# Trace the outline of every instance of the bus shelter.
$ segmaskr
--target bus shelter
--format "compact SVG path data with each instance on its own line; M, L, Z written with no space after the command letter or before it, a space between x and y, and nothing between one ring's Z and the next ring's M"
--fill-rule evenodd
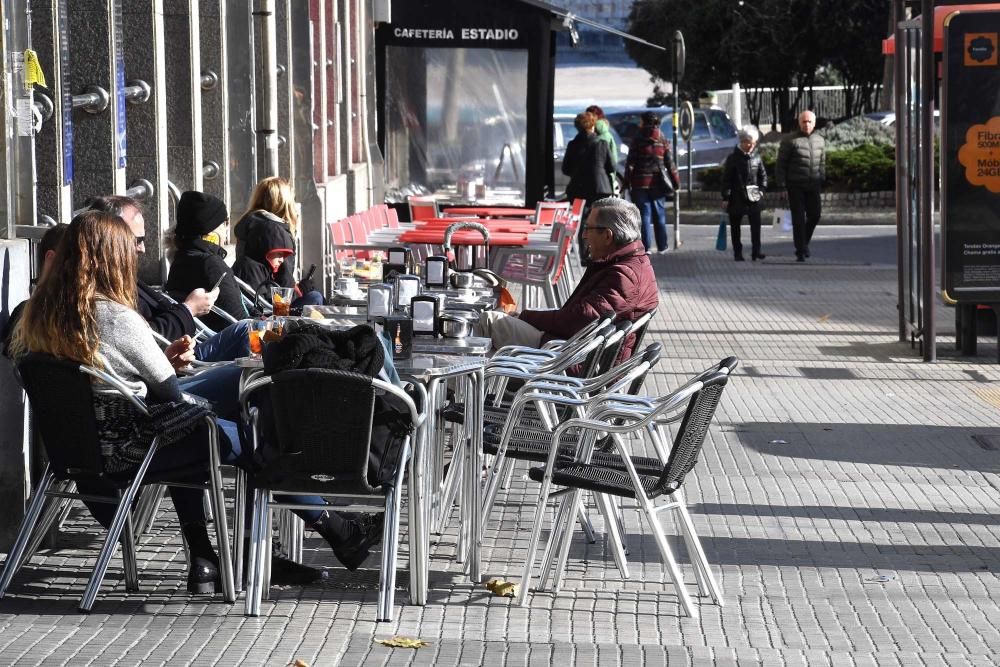
M380 25L376 32L376 54L378 105L378 143L385 160L386 201L403 202L408 195L433 194L441 203L532 205L551 190L553 167L553 110L555 62L555 31L563 29L563 21L545 4L527 0L442 2L438 0L412 0L394 5L391 22Z

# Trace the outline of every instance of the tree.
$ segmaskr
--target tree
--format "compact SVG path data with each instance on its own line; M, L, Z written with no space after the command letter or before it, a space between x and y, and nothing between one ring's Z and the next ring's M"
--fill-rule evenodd
M651 42L669 45L670 37L677 28L684 34L687 46L687 70L681 85L682 90L728 87L736 79L746 88L751 123L759 124L764 111L762 89L772 88L770 115L772 124L794 127L796 113L805 96L808 104L819 67L827 63L837 69L848 83L849 109L856 106L855 100L866 98L880 77L879 37L872 37L873 26L884 26L888 3L879 0L700 0L697 11L675 0L636 0L630 15L630 31ZM640 66L668 81L671 77L671 54L630 43L628 53Z

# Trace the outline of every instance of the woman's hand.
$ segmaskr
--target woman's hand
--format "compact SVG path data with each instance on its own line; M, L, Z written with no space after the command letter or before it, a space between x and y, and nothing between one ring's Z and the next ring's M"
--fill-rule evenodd
M186 335L169 344L164 350L166 357L176 371L191 364L195 359L194 349L195 345L193 337Z

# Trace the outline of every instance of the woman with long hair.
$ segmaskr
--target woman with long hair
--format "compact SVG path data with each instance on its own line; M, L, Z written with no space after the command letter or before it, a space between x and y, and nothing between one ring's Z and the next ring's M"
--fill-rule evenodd
M88 211L76 216L69 226L54 259L25 308L12 343L14 358L28 352L39 352L97 367L117 377L150 404L184 401L170 358L177 350L159 348L146 321L135 311L137 254L135 237L123 219L105 212ZM218 560L207 533L201 489L169 488L191 558L187 589L196 593L214 593L219 577ZM355 569L367 555L373 534L366 524L325 510L325 500L316 496L287 496L290 502L317 505L316 509L296 512L333 547L336 555L348 568ZM151 461L149 473L203 467L207 480L209 459L204 430L199 430L164 447ZM220 458L227 464L249 467L250 463L241 455L238 425L225 419L218 419ZM106 504L96 503L87 505L101 525L109 526L113 511ZM122 461L122 451L104 453L109 466ZM106 489L92 488L90 493L104 493ZM113 392L97 385L96 392ZM85 480L77 483L87 493ZM117 472L131 472L127 467Z
M296 244L295 240L299 225L298 208L292 189L288 181L280 177L268 177L259 182L251 195L247 210L234 225L233 231L237 241L236 252L237 257L233 267L236 276L257 290L270 285L295 288L297 296L292 305L297 307L309 304L318 305L323 303L323 295L314 289L312 282L308 277L297 283L294 276Z
M122 218L98 211L87 211L73 219L51 265L30 299L14 336L13 353L38 352L96 367L116 377L151 404L182 400L174 370L168 358L172 351L161 352L148 325L136 311L136 238ZM194 593L214 593L219 576L217 558L208 536L201 490L170 487L170 492L191 556L187 590ZM208 454L205 450L204 425L192 434L164 448L152 461L148 472L193 468L204 463L207 475ZM231 443L238 437L235 423L220 420L220 448L231 451L224 458L233 458ZM113 510L102 503L87 504L100 523L109 526ZM111 469L123 460L119 450L104 453L106 465ZM101 493L105 490L81 480L77 482L82 492ZM114 393L110 388L95 387L96 393ZM131 472L127 466L118 472Z

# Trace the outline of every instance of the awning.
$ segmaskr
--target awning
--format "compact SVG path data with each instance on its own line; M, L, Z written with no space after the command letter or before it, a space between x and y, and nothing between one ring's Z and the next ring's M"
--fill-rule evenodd
M946 17L958 11L993 11L1000 10L1000 3L990 3L986 4L963 4L939 6L934 8L934 53L941 53L943 49L943 28ZM895 55L895 36L893 35L882 41L882 55ZM921 17L917 17L915 21L920 21Z
M568 29L572 30L572 23L577 23L621 37L626 40L641 44L648 47L665 52L668 51L667 47L655 44L634 35L584 17L579 16L566 9L555 6L541 0L520 0L520 2L544 9L561 18Z

